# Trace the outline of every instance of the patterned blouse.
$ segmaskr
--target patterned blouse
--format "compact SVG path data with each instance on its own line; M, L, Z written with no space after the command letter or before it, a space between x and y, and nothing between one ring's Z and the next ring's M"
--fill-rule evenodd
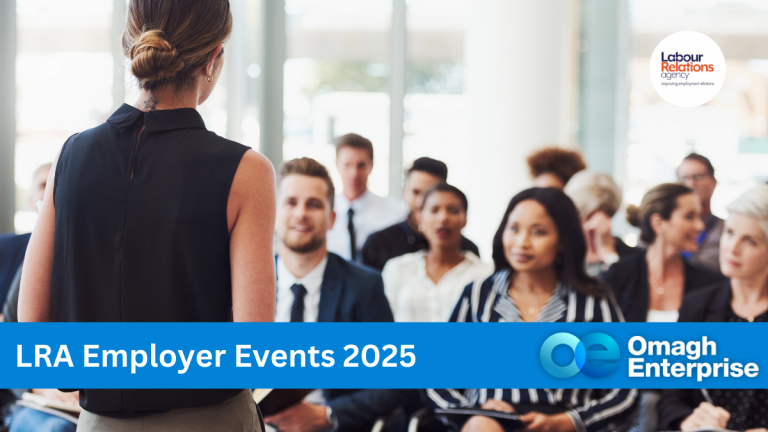
M469 389L465 390L445 389L427 389L427 394L433 406L441 408L466 407L480 407L489 399L502 400L512 405L545 405L562 408L572 421L577 432L594 432L614 429L634 411L638 400L638 391L634 389ZM478 281L466 287L450 319L451 322L523 322L515 302L508 294L510 270L503 270L482 281ZM537 317L536 322L623 322L623 317L610 292L601 298L582 294L559 283L557 289Z
M743 430L763 428L768 428L768 389L710 389L709 393L715 406L719 406L732 414L727 424L727 428L733 430ZM727 314L727 322L750 322L738 316L729 306ZM751 322L768 322L768 311L755 317Z

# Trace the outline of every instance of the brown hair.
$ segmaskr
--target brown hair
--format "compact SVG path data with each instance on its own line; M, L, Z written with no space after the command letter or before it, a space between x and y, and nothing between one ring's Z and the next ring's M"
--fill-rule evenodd
M318 178L325 181L328 190L327 193L330 204L330 208L333 209L334 205L335 189L331 178L326 168L314 159L304 157L290 160L283 163L280 172L280 177L281 181L291 175L301 175Z
M709 175L714 178L715 174L714 168L710 160L706 157L697 153L691 153L683 159L683 162L690 160L698 162L704 165ZM679 172L679 166L678 169Z
M371 161L373 161L373 154L374 156L373 147L371 141L365 138L360 135L353 133L348 134L344 135L337 140L336 147L336 151L337 157L339 152L342 148L349 147L353 148L362 149L368 152L370 157Z
M147 90L170 84L180 87L187 83L195 73L206 65L217 46L229 37L233 24L230 8L229 0L130 0L127 23L122 39L123 52L130 60L130 71L138 79L140 88Z
M640 207L630 204L626 210L627 220L631 225L641 228L640 239L648 245L652 244L655 240L656 234L650 223L651 216L658 213L665 220L669 220L673 212L678 206L677 199L681 196L692 194L693 190L681 184L665 183L655 187L650 190L643 196Z
M579 152L555 147L549 147L538 151L530 155L527 160L531 176L535 178L546 173L550 173L560 178L565 185L574 174L586 168L585 162Z

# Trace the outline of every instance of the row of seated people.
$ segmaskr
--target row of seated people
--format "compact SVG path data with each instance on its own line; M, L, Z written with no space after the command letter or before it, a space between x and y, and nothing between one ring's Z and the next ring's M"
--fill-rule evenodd
M670 314L652 312L679 310L679 321L763 320L768 303L768 271L760 264L768 258L768 227L761 226L768 215L768 185L743 194L729 208L733 216L725 223L721 246L721 265L730 282L718 274L687 263L681 252L695 250L702 227L701 211L693 191L682 184L663 184L649 191L639 208L629 211L648 249L633 250L603 273L603 282L587 275L584 218L568 195L554 188L533 188L519 193L510 203L493 240L493 269L479 261L472 252L465 251L461 230L466 223L468 200L457 188L440 182L425 191L416 218L429 247L388 261L381 275L327 251L326 234L334 226L333 184L324 167L309 158L287 161L281 172L276 231L279 239L277 321L377 321L546 322L624 321L625 314L638 321L669 319ZM744 391L745 396L734 399L730 390L710 390L713 405L695 391L639 392L635 390L483 389L460 390L432 389L423 392L427 405L434 407L469 406L507 411L518 410L530 430L599 430L617 428L633 420L641 428L690 430L707 425L746 430L765 426L765 391ZM281 430L319 430L330 426L349 431L415 398L412 392L393 390L364 390L343 395L344 406L328 391L323 405L300 404L266 420ZM493 419L477 416L462 426L464 430L502 430ZM641 266L633 278L622 281L622 266ZM663 266L665 278L658 285L652 276L657 264ZM316 425L319 429L293 429L297 423ZM351 416L361 420L352 428Z
M306 158L288 162L282 167L276 231L278 237L276 321L325 321L348 322L375 321L534 321L621 321L626 314L632 321L669 320L670 314L654 313L680 309L680 320L762 320L765 283L746 298L730 286L739 286L737 270L755 273L743 256L745 244L765 247L765 236L759 224L767 197L759 191L732 204L733 218L746 217L757 227L747 234L726 229L723 239L734 237L734 242L723 242L723 268L732 281L696 292L696 302L683 302L683 294L718 281L720 276L689 264L680 253L695 250L702 227L701 210L692 191L685 186L666 184L649 191L640 207L629 211L648 250L624 251L626 258L604 272L605 262L599 268L607 287L587 275L589 242L606 238L604 226L589 227L590 218L601 211L609 221L615 210L604 201L590 209L575 205L564 193L552 188L534 188L517 195L511 202L493 241L493 268L480 261L460 232L466 223L468 201L462 192L442 181L425 188L417 213L412 212L427 248L386 262L382 275L328 252L327 234L335 225L333 184L324 166ZM524 417L532 429L597 430L623 422L641 400L658 400L658 395L639 395L635 390L513 390L482 389L469 391L427 390L428 403L434 406L470 405L502 410L534 406ZM388 390L328 391L315 403L305 402L266 420L281 430L320 430L331 427L341 430L356 430L414 397L413 392ZM753 421L749 403L728 404L729 392L712 390L721 411L698 400L695 392L670 392L660 405L662 424L685 429L716 419L718 425L760 426L765 424ZM464 427L494 430L493 419L475 418ZM565 410L559 414L542 414L534 407L545 402ZM715 310L720 299L734 298L726 310ZM750 402L765 400L759 391L750 393ZM635 277L627 277L622 267L636 270ZM659 265L664 279L652 277ZM755 255L754 262L764 261L768 255ZM742 232L749 224L742 220L737 225ZM698 402L707 409L693 411ZM739 252L724 251L729 244ZM592 188L601 181L586 181Z

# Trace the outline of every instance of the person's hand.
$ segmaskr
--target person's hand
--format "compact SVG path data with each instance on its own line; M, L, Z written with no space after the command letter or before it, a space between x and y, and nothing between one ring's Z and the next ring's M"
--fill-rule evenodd
M575 430L573 423L568 415L564 413L552 415L548 415L533 411L519 416L519 417L522 422L526 424L526 428L524 430L527 432L574 432Z
M602 258L616 253L615 248L615 241L611 232L611 219L602 211L597 211L588 218L583 225L584 230L590 234L591 240L597 253Z
M303 402L288 408L281 412L267 417L263 420L266 424L274 425L280 432L314 432L329 429L332 425L329 424L326 417L326 407L319 405Z
M67 404L78 406L79 404L79 392L69 392L65 393L55 389L32 389L31 392L48 398L53 400Z
M506 402L500 400L492 399L488 399L481 407L481 409L498 411L508 413L514 413L515 411L514 407Z
M685 432L707 427L716 427L725 428L730 417L730 413L721 407L717 407L707 402L702 402L681 424L681 431Z

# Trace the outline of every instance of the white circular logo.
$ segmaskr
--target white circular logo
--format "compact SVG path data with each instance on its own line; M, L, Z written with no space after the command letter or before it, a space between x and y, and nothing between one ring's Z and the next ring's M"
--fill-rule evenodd
M682 31L672 34L661 41L652 54L649 71L652 84L661 97L673 105L684 107L692 107L699 106L708 102L716 95L723 85L726 71L725 59L719 47L712 39L705 35L694 31Z

